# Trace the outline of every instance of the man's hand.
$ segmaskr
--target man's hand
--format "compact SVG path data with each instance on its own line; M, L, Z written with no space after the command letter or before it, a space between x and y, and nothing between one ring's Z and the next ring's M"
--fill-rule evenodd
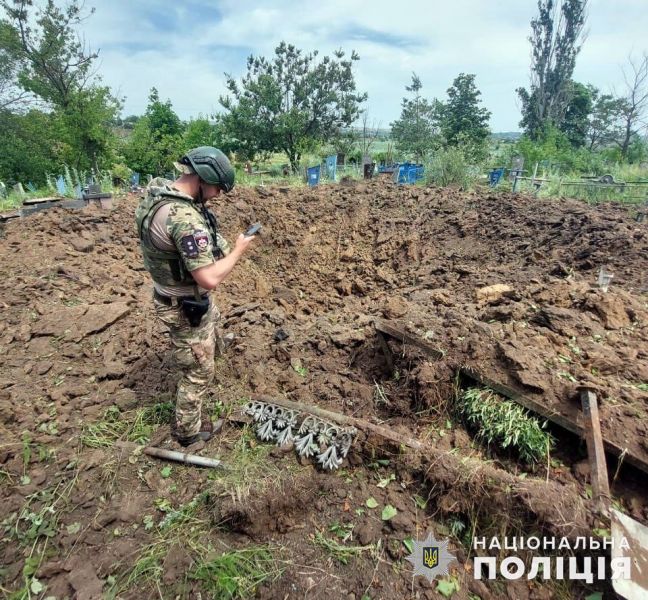
M240 234L235 242L235 246L234 251L236 251L240 254L243 254L251 243L253 241L257 238L254 236L246 237L244 234Z
M210 290L216 287L227 277L243 254L254 240L256 236L247 237L243 234L240 234L235 243L233 250L226 257L221 259L210 265L191 271L193 278L201 288Z

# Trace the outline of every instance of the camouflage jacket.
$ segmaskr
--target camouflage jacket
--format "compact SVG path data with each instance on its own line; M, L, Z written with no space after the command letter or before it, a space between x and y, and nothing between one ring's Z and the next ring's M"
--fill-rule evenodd
M212 264L215 260L214 255L214 241L223 254L227 255L230 250L228 243L217 232L214 240L207 220L195 205L193 198L173 188L171 181L160 178L154 178L149 185L146 194L141 200L136 210L135 216L145 268L150 274L154 282L161 286L179 286L196 285L191 273L195 269ZM158 210L167 204L171 205L166 222L166 232L175 247L174 251L163 250L156 247L152 241L149 228Z

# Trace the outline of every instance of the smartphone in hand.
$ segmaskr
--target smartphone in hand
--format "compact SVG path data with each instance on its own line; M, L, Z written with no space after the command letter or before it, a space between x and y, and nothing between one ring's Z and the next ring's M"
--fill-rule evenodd
M260 223L256 223L251 226L248 229L244 234L245 237L250 237L255 235L261 230L262 226Z

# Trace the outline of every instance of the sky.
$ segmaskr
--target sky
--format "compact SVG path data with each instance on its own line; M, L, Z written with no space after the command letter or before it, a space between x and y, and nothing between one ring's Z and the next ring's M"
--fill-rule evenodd
M518 131L520 114L515 88L528 85L530 61L529 22L537 13L536 0L410 0L402 3L391 0L358 1L354 0L263 0L86 0L97 11L81 26L89 46L100 51L100 72L104 81L125 99L123 115L144 113L151 86L156 86L163 100L169 99L182 119L219 112L219 96L225 92L225 73L242 77L249 54L269 56L282 39L306 51L319 50L320 56L341 48L348 52L355 49L361 56L354 69L358 90L368 92L367 110L370 122L385 128L399 116L402 97L414 71L421 78L425 97L445 99L447 89L459 73L474 73L484 104L492 113L490 125L493 131ZM623 82L621 69L631 51L637 56L648 49L648 0L589 0L587 38L577 61L574 79L608 91L621 90Z

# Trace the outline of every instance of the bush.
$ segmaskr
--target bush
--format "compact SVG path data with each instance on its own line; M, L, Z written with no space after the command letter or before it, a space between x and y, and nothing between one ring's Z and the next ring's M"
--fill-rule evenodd
M472 187L479 176L480 171L479 167L470 163L462 149L457 147L451 147L446 149L442 149L436 152L426 166L426 179L428 183L433 183L439 186L458 186L464 189Z
M458 408L461 415L468 425L477 431L476 438L489 446L496 445L503 449L511 448L517 452L521 460L529 464L535 463L546 458L553 445L553 438L535 418L531 416L520 406L512 401L503 399L488 389L471 388L464 391L459 400Z
M131 169L122 163L118 163L113 165L111 169L111 173L113 181L121 185L129 183L132 173Z
M574 148L563 133L556 129L549 127L546 131L543 139L535 141L523 135L516 143L505 146L502 153L496 156L503 166L509 166L513 156L519 155L524 157L524 168L531 174L536 163L551 163L556 170L563 174L577 173L597 175L609 173L614 167L623 162L620 150L617 146L612 146L596 151L592 151L585 147L579 148ZM648 154L645 142L637 137L629 149L628 163L640 163Z

